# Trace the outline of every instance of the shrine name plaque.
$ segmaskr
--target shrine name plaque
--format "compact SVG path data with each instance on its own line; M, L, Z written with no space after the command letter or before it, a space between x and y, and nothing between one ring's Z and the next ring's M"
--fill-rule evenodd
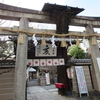
M37 45L35 49L35 56L38 57L42 57L53 56L57 56L57 47L55 47L53 48L51 44L48 44L44 45Z

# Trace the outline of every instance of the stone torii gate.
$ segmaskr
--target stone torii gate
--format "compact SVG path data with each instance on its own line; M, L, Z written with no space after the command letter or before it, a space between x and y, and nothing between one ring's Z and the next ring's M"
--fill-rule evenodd
M57 24L56 15L56 14L52 12L48 12L33 10L31 10L23 8L16 7L3 4L0 3L0 19L11 20L20 21L19 28L18 27L14 29L13 28L9 28L7 29L14 30L21 30L31 32L36 32L36 30L34 29L30 29L28 25L29 22L49 23L50 24ZM23 37L24 43L22 44L17 43L17 51L16 60L15 73L14 90L14 100L25 100L25 96L26 78L26 71L27 53L27 48L28 38L28 34L24 33L23 32ZM71 21L66 24L78 26L82 26L86 28L86 31L84 32L69 32L69 34L73 34L86 35L96 34L93 29L94 28L100 28L100 18L96 17L92 17L76 16L72 16L70 20ZM100 84L99 86L100 80L100 70L96 59L99 58L100 58L100 52L98 46L99 45L92 45L92 37L88 38L90 46L92 57L94 73L93 80L94 86L94 90L100 92ZM20 36L21 32L19 33L15 33L11 31L10 32L6 30L7 31L5 31L1 29L0 31L0 35L16 35ZM48 32L52 32L55 33L55 31L49 31L48 29ZM63 30L63 29L61 31L65 32ZM94 38L96 39L96 35ZM62 12L61 14L63 14ZM37 31L39 31L38 29ZM43 29L42 31L44 31Z

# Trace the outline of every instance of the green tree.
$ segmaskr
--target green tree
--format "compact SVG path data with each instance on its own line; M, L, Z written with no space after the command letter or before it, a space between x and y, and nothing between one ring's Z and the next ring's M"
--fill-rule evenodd
M86 59L87 57L87 53L80 47L76 45L71 45L73 46L69 49L68 54L72 56L72 59Z
M0 58L4 58L2 59L6 58L5 59L12 56L13 55L13 51L14 47L13 49L13 43L10 41L0 41Z

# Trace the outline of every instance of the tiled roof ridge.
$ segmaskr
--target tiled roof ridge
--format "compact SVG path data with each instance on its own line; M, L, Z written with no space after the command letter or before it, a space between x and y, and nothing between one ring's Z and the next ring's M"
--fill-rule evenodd
M91 63L91 59L72 59L67 62L78 63Z

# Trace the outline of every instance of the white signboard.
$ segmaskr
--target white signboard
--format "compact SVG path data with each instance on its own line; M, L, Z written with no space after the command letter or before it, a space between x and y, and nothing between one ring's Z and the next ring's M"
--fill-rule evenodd
M86 83L83 70L82 66L75 66L75 69L77 78L78 86L80 94L80 98L81 96L81 94L83 94L87 93L88 97L89 96Z
M48 45L37 45L35 49L35 55L36 57L43 56L56 56L57 54L57 47L54 48L53 49L51 44L46 44Z
M49 85L50 84L50 80L49 73L45 73L46 80L46 84Z

